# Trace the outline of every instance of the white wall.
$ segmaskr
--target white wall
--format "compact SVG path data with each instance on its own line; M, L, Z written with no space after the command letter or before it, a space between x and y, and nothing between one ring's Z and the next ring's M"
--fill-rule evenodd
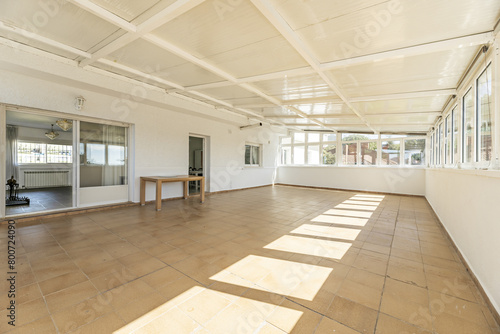
M433 169L427 169L426 174L426 197L469 265L473 272L480 282L496 309L500 314L500 172L496 171Z
M368 167L330 167L326 166L316 167L306 166L302 167L296 166L280 166L276 183L296 185L310 186L363 191L384 192L389 193L415 195L425 195L425 170L420 168Z
M130 162L136 178L130 182L134 189L132 201L139 202L139 177L151 175L187 175L189 165L189 134L198 134L211 137L209 151L211 172L207 188L212 191L226 190L271 184L275 170L275 154L278 144L278 128L264 127L240 130L238 126L249 124L248 119L243 116L229 113L182 99L170 96L163 90L106 75L96 70L85 70L71 64L54 62L49 65L43 63L49 60L24 53L18 50L6 61L7 55L0 53L0 104L3 103L110 120L133 124L134 128L135 160ZM248 141L263 144L263 168L244 168L244 145ZM180 183L164 185L163 198L178 197L182 196L182 188ZM73 105L75 97L80 95L84 96L86 102L83 111L76 111ZM148 184L146 200L153 200L155 196L154 187ZM0 51L13 52L0 45ZM17 65L9 65L10 61L17 62ZM79 83L71 78L78 78Z

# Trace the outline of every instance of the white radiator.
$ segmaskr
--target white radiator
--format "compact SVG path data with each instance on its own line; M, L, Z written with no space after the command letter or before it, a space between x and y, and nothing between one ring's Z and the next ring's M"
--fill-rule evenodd
M24 186L29 189L35 188L56 187L69 186L69 171L56 171L52 170L48 171L42 170L38 170L34 171L24 171Z

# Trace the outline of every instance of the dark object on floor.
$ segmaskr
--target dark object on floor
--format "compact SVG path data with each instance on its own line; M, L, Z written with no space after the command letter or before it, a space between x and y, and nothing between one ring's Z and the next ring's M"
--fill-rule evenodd
M31 200L27 197L19 197L18 195L18 191L19 185L15 179L14 180L14 176L11 176L11 178L7 180L6 184L9 188L9 195L6 200L6 206L23 205L29 205Z

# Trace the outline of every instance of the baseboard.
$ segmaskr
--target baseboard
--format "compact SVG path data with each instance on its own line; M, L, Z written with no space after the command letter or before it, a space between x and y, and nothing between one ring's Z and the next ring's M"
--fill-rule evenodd
M472 269L467 260L462 253L448 231L431 204L426 197L424 197L430 208L431 208L432 212L439 223L446 236L457 253L465 267L467 271L476 285L483 299L498 325L500 325L500 314L490 299L479 280Z
M349 192L366 193L370 194L387 195L393 195L411 197L425 197L422 195L406 194L398 193L380 192L364 190L347 189L339 188L322 187L314 186L297 185L293 184L276 183L275 185L294 187L303 188L315 189L326 190L338 191Z

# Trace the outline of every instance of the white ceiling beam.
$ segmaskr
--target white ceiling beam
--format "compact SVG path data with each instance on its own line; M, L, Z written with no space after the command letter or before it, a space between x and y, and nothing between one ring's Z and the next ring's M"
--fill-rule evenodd
M78 49L59 42L26 30L16 27L8 25L1 21L0 22L0 30L16 35L20 37L28 38L29 40L42 43L48 46L54 47L62 51L65 51L77 56L88 58L90 58L91 54Z
M313 114L311 115L307 114L309 119L312 115L312 117L317 118L342 119L358 119L357 115L351 114ZM266 115L264 116L265 118L274 119L284 118L287 119L295 119L302 118L301 116L295 115Z
M271 80L282 79L305 75L316 74L315 70L309 67L304 67L282 71L263 74L259 75L240 78L238 80L239 83L250 83L254 82Z
M90 59L86 59L80 62L80 66L86 66L97 60L106 56L132 42L137 39L138 39L179 16L207 0L180 0L176 1L172 4L137 26L127 22L129 24L133 26L133 29L126 29L120 25L118 21L112 18L116 15L94 4L87 0L70 0L86 10L93 12L92 9L98 7L101 14L108 13L102 18L119 27L128 31L129 32L94 53Z
M313 54L288 24L275 9L268 0L250 0L254 5L264 16L280 33L290 44L306 61L328 85L334 92L337 96L341 98L348 107L371 129L372 129L375 134L377 131L373 129L360 112L352 105L336 83L335 83L324 73L323 73L319 63Z
M455 38L408 47L388 51L367 55L329 62L320 64L320 68L324 71L333 70L333 69L373 62L389 59L393 59L414 56L436 52L456 49L480 45L491 42L494 36L492 32L486 32L477 34Z
M326 96L322 97L304 98L299 99L283 100L283 104L286 105L293 105L310 104L323 103L342 104L344 103L342 99L341 99L336 96Z
M136 33L137 27L133 24L127 21L113 13L97 5L89 0L68 0L68 2L72 3L88 12L89 12L114 25L128 32Z
M241 104L235 105L236 107L247 108L253 109L254 108L279 108L281 107L274 105L276 104L268 103L263 103L259 104Z
M184 86L175 83L147 73L129 67L106 59L99 59L97 62L102 64L108 66L115 68L140 77L148 81L152 81L170 86L182 91Z
M456 89L444 89L440 90L434 90L414 92L400 93L380 95L368 96L359 97L350 99L351 103L362 102L367 102L388 100L407 99L422 98L427 97L456 95L457 93Z
M204 84L190 86L186 86L185 89L185 91L197 90L203 90L215 88L219 88L224 87L233 86L236 84L235 83L227 81L221 81L219 82Z

